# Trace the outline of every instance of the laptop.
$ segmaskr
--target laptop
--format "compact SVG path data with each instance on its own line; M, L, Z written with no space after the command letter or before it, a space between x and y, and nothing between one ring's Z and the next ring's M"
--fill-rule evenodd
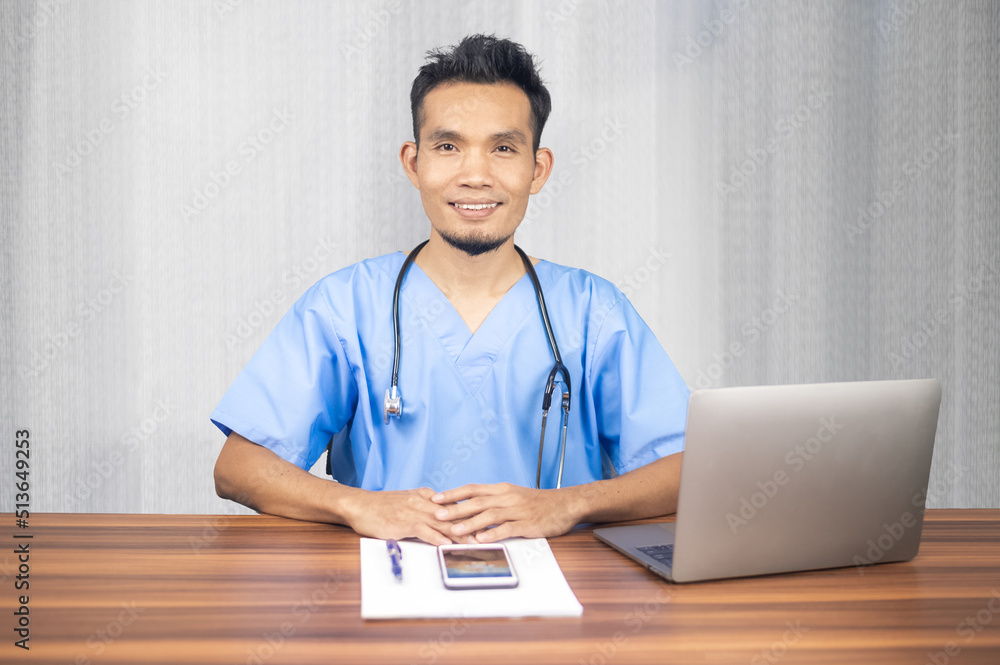
M671 523L599 528L593 532L600 540L672 582L688 582L911 560L918 552L941 394L937 379L724 388L693 391L690 398L676 521Z

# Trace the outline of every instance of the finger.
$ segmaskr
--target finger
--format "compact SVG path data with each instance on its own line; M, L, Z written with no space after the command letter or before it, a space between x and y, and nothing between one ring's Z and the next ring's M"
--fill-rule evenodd
M426 524L419 526L414 536L424 542L436 546L452 544L455 541L444 533Z
M438 507L434 512L434 517L442 521L453 522L469 518L497 505L495 501L490 497L476 497L467 500L461 503Z
M408 508L417 511L422 514L424 518L431 520L438 520L444 527L449 526L453 520L448 517L446 513L441 513L442 510L450 508L452 504L441 504L433 501L432 498L436 496L433 490L428 489L426 493L419 490L410 493L407 503Z
M453 523L449 520L441 520L435 519L434 512L441 507L431 502L426 495L432 495L433 491L428 489L426 493L416 490L408 494L404 505L396 509L392 515L398 529L402 529L401 537L414 537L432 544L450 544L452 541L449 533Z
M453 525L451 522L443 522L435 520L424 515L414 515L406 529L408 537L414 537L433 545L443 545L450 544L455 541L454 537L450 534L450 530Z
M427 493L416 490L408 494L406 500L407 505L412 508L428 514L434 514L440 508L439 504L432 501L430 497L434 496L433 490L428 489Z
M428 527L440 533L446 537L452 538L452 529L456 523L449 520L438 520L431 516L425 522Z
M495 494L498 486L493 484L469 484L461 487L438 493L431 498L432 501L439 504L452 504L467 500L474 497L484 495Z
M483 530L476 534L473 541L484 544L495 542L519 535L516 526L520 523L516 522L506 522L493 528Z
M430 488L426 487L422 487L413 490L414 493L425 499L430 500L436 494L435 491Z
M492 508L483 511L468 519L455 524L449 529L448 533L454 536L461 536L467 534L474 534L485 530L492 526L503 524L511 520L516 520L517 516L510 511L499 508Z

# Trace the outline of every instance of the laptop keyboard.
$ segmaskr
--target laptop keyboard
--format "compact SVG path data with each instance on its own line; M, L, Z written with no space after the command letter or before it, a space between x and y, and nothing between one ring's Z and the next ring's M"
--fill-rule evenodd
M636 549L646 555L667 566L672 566L674 546L672 545L661 545L638 547Z

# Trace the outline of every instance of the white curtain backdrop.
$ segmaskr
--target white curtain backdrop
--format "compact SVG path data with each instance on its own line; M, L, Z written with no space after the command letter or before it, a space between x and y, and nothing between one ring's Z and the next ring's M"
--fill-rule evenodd
M517 241L533 254L600 273L625 289L692 387L937 376L944 390L929 498L930 507L1000 507L1000 225L998 219L1000 4L986 0L590 2L441 1L326 2L273 0L36 2L0 2L0 207L2 218L0 415L9 441L18 429L31 432L31 510L184 513L241 512L215 496L211 469L224 441L207 416L240 369L292 302L321 276L363 258L412 247L429 233L418 195L400 171L397 150L411 135L408 90L426 51L478 31L511 37L539 56L555 105L542 141L557 155L553 177L531 205ZM13 445L0 461L3 478L14 476ZM14 492L0 494L0 511L14 510Z

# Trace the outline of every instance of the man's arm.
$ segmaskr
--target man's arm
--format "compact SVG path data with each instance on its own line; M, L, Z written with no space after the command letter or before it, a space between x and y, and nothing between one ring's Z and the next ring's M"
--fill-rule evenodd
M260 512L302 520L348 525L361 535L382 538L418 538L432 544L447 544L452 542L448 534L451 524L437 519L434 514L442 506L429 500L435 493L429 488L401 491L373 492L351 487L318 477L286 461L270 450L232 432L229 436L216 464L214 473L217 495L235 501Z
M510 537L548 537L562 535L579 523L622 521L665 515L676 512L682 453L675 453L613 479L554 490L538 490L505 483L468 485L434 495L431 500L440 505L435 516L443 523L457 522L444 532L454 539L466 542L491 542Z

